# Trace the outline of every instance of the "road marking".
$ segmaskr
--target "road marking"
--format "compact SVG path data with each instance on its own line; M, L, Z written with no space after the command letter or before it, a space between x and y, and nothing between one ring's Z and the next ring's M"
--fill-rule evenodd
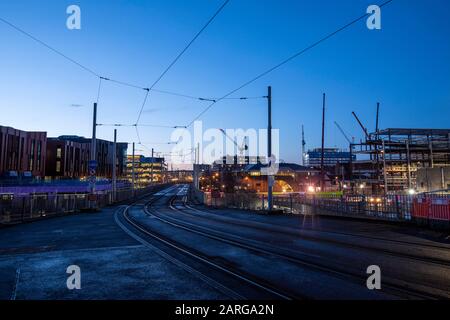
M20 275L21 271L19 267L17 270L16 268L16 274L15 279L14 286L12 291L10 300L16 300L16 295L19 282Z

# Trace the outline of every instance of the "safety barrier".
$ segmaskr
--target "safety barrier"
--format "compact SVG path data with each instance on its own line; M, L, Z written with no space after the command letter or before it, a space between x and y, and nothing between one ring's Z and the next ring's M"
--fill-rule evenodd
M412 216L417 219L428 219L430 215L430 211L431 207L429 198L422 197L418 197L413 200Z
M412 214L413 218L417 223L429 225L434 227L443 228L450 228L450 198L448 194L444 195L427 194L423 195L420 195L415 198L413 202Z

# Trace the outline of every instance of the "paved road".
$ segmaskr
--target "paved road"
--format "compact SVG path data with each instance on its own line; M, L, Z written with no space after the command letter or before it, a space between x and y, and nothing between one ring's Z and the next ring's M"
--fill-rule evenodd
M230 299L409 299L450 298L450 245L443 234L416 228L377 223L326 218L303 219L298 216L266 216L235 210L214 210L191 204L187 201L188 186L179 185L171 187L132 205L108 209L96 214L84 214L43 221L0 230L0 299L35 299ZM66 267L72 264L79 265L82 271L82 289L69 291L66 286ZM366 270L369 265L378 265L381 270L381 290L369 290L366 286Z

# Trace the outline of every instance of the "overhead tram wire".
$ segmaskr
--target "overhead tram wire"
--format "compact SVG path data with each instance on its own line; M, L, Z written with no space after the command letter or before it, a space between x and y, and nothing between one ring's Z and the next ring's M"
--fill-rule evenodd
M110 77L106 77L97 72L76 60L68 56L59 50L33 35L7 20L1 17L0 16L0 21L7 25L53 52L92 75L98 78L100 82L96 101L99 101L101 81L108 81L120 85L141 90L150 91L168 95L176 96L194 100L211 102L218 99L202 97L179 93L171 91L152 88L148 88L128 82L115 79ZM226 0L223 4L210 19L183 51L177 56L176 60L178 60L181 56L195 40L214 19L230 0ZM243 97L241 98L228 98L231 99L238 99L243 100L250 99L250 97ZM175 61L166 69L165 74L171 68L176 61ZM185 126L175 126L178 127L187 127ZM154 86L158 82L155 82Z
M133 124L107 123L98 123L97 126L114 127L144 127L163 128L173 129L184 128L188 128L185 126L173 126L165 125L145 124L138 124L140 125Z
M75 60L69 57L60 51L54 48L43 41L37 38L31 34L20 28L12 23L1 17L0 16L0 21L8 25L12 28L23 34L52 51L67 60L83 69L89 73L97 77L101 76L96 72Z
M343 31L356 23L369 16L372 13L367 13L359 17L346 24L317 41L287 58L274 66L270 68L248 81L226 94L222 97L214 101L209 105L192 120L187 126L188 127L192 126L192 124L202 116L214 106L218 102L227 98L236 92L256 81L298 57L299 56L314 48L323 42L331 38L342 31ZM388 0L378 5L380 8L386 6L394 0Z
M224 2L207 22L194 37L177 56L154 82L149 88L149 90L152 90L166 74L189 48L202 33L212 22L223 9L229 2L231 0L225 0ZM144 107L143 105L139 112L136 123L137 124L139 123Z
M117 80L113 78L103 76L99 73L90 68L76 60L68 56L59 50L55 48L14 24L4 18L0 17L0 21L14 29L20 33L24 35L55 53L88 73L104 81L109 81L120 85L137 89L142 90L149 90L151 89L128 82ZM170 91L166 90L160 90L152 88L151 91L174 96L182 97L195 100L202 100L202 98Z

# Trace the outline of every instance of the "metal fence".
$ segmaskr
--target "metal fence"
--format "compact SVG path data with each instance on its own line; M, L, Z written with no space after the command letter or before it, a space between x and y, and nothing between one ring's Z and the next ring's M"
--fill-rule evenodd
M226 208L233 208L247 210L260 210L264 208L265 202L263 197L255 193L221 193L219 198L218 196L213 197L211 193L203 193L203 203L208 206Z
M275 209L281 209L287 213L309 215L327 215L353 217L392 221L411 221L428 223L437 220L450 222L450 193L423 194L415 195L396 194L381 196L353 195L344 195L330 194L326 195L304 194L294 194L273 195L273 204ZM259 210L268 209L267 196L254 193L243 193L227 194L223 193L217 194L213 197L211 193L203 193L195 190L196 199L208 206L223 208L233 208L249 210Z
M12 224L35 220L55 215L68 214L90 209L93 208L100 208L138 198L164 187L166 185L155 185L147 188L135 190L133 195L133 189L118 189L114 198L112 191L97 192L95 196L96 202L91 201L89 194L84 193L80 194L38 194L19 196L10 195L6 194L0 195L0 224Z
M354 195L336 196L320 197L306 194L304 195L292 194L287 196L278 196L274 197L274 205L285 209L292 213L309 214L323 214L341 216L346 216L361 217L388 220L399 220L410 221L412 218L412 207L414 196L406 195L400 195L374 196Z

